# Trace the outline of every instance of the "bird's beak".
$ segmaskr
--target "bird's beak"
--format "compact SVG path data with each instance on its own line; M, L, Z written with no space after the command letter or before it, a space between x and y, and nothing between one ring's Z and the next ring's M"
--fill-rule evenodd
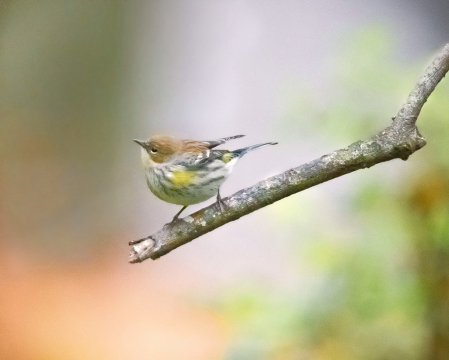
M144 148L146 147L145 141L137 140L138 139L133 139L134 143L135 142Z

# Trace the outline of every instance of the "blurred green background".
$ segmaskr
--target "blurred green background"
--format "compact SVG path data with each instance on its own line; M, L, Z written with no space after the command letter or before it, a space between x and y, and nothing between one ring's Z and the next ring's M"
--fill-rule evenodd
M223 196L372 134L386 127L437 50L449 41L449 3L437 0L319 1L136 1L0 1L0 337L0 359L324 359L449 359L449 89L447 78L439 85L424 108L417 125L429 144L405 162L396 160L342 177L281 201L200 238L156 261L127 265L128 241L152 234L180 209L155 198L147 189L140 166L140 149L130 140L164 132L201 141L243 133L248 136L229 144L230 149L265 141L279 141L279 145L244 158L222 189ZM191 212L206 204L189 207Z

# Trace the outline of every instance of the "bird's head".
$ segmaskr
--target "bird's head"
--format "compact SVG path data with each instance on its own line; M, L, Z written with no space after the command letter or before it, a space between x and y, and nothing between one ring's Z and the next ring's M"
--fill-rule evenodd
M157 164L168 162L182 149L182 142L178 140L168 136L164 135L157 135L150 138L145 141L137 140L133 140L142 147L142 157L148 157L153 162Z
M134 141L142 147L142 160L145 167L150 166L150 167L157 166L157 164L161 164L169 162L175 157L180 155L193 154L199 155L208 149L207 147L207 143L198 141L184 140L179 140L166 135L156 135L144 141L134 139Z

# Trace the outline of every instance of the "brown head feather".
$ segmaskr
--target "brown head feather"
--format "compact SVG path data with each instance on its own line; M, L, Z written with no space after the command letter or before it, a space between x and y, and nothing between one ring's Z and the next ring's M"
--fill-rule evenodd
M206 144L197 141L181 140L176 139L166 135L155 135L147 140L145 143L145 148L153 161L157 163L162 163L170 160L172 156L181 153L189 152L190 153L200 153L208 149L207 148Z
M197 141L184 140L183 143L183 151L186 152L197 153L201 153L207 150L208 148L206 143Z
M172 156L176 154L182 146L181 141L165 135L155 135L147 140L145 148L153 161L157 163L162 163L169 160Z

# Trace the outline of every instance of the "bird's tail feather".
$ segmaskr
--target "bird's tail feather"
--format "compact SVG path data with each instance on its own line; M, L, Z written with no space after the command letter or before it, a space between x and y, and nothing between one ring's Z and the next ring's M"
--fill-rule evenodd
M270 145L274 145L279 144L276 142L267 142L269 143L264 143L251 146L233 151L233 153L234 153L240 157L251 151L255 150L256 149Z

